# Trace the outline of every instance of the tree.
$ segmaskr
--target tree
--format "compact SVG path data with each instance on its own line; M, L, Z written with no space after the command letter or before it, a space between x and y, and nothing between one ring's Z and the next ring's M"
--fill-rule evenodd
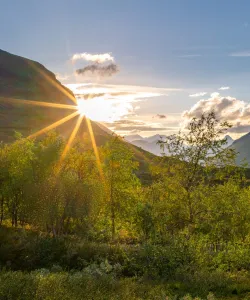
M220 123L217 119L214 112L201 115L200 119L193 118L189 124L186 131L166 137L166 141L158 141L164 151L166 148L170 157L163 157L165 164L161 163L161 167L154 168L154 175L158 176L158 180L165 189L163 193L168 200L166 205L169 215L167 219L170 223L172 228L182 228L189 227L189 232L193 230L198 220L206 213L207 209L205 202L206 197L206 193L209 193L209 188L216 184L225 182L232 176L238 177L239 173L235 163L236 153L234 149L225 147L226 143L226 139L222 137L230 126L227 122Z
M106 197L110 213L111 225L111 232L112 240L115 239L118 221L124 225L129 223L132 218L130 214L131 210L135 207L135 203L136 193L140 187L140 183L134 172L138 167L138 163L133 160L133 153L119 137L115 136L103 147L104 167L104 181Z
M12 226L18 226L18 219L23 225L28 215L28 204L25 200L28 192L29 187L33 182L33 177L32 162L34 159L34 144L32 141L23 139L19 136L17 141L10 145L6 145L2 148L1 155L4 159L3 169L5 174L2 185L2 191L8 211L11 216Z

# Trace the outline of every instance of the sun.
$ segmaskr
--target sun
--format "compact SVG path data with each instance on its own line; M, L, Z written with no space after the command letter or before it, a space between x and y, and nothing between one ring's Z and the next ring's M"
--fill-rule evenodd
M128 108L126 103L118 102L116 100L106 99L102 97L97 97L88 100L82 99L78 99L77 104L78 111L79 113L94 121L103 122L113 122L120 119L123 116L127 114L130 107Z
M92 99L86 100L80 98L77 102L78 112L79 110L80 115L83 115L94 121L108 121L112 116L112 104L107 101L106 101L102 98L96 98Z

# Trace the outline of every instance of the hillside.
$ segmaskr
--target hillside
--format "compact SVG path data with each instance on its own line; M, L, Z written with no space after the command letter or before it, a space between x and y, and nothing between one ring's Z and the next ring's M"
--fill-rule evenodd
M31 60L0 50L0 137L0 141L9 142L13 141L14 137L14 131L18 130L25 136L56 121L72 112L72 111L61 109L48 108L14 103L3 99L12 98L64 104L74 104L72 100L74 96L72 92L61 84L56 78L54 74L48 70L41 64Z
M238 155L237 156L237 164L239 164L243 161L247 162L249 167L250 163L250 133L249 133L247 134L236 140L235 140L231 146L233 148L237 151Z

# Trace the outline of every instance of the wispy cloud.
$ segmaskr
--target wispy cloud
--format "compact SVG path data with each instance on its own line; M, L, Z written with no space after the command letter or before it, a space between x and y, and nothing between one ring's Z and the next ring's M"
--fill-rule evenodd
M159 96L163 95L166 96L171 92L175 92L182 91L181 89L171 88L161 88L149 86L124 85L115 84L85 83L83 84L67 84L66 86L72 90L75 94L91 94L98 93L96 94L103 93L109 95L113 93L118 93L117 96L122 96L121 92L122 93L126 96L126 94L133 95L139 95L140 97L144 96L145 98L150 97Z
M167 128L157 123L144 122L136 120L131 120L121 119L121 120L113 122L114 123L104 123L107 127L117 132L133 132L154 131L165 131Z
M231 53L229 56L236 57L250 57L250 50L246 51L243 51Z
M102 63L109 61L114 61L114 57L110 55L112 54L110 53L96 54L92 54L84 52L85 53L77 53L72 56L71 60L73 61L80 60L84 60L89 62Z
M142 86L118 85L99 84L91 83L86 83L84 84L71 84L65 85L74 92L78 101L89 114L90 119L93 111L93 115L92 119L97 121L106 122L106 126L111 130L128 133L134 130L141 131L161 131L166 130L166 124L160 124L164 121L169 120L162 114L157 115L158 121L152 124L152 115L148 116L145 120L136 120L138 114L140 114L140 102L153 98L165 95L171 91L176 91L176 89L168 88L161 88ZM142 119L144 115L140 115L140 119ZM101 114L97 116L99 110Z
M207 94L207 92L198 92L200 93L190 94L189 97L199 97L203 96Z
M231 88L228 86L223 86L218 89L220 90L229 90Z

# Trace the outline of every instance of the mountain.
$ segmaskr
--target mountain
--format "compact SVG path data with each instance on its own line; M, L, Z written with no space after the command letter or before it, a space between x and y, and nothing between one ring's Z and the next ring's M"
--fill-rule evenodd
M134 135L124 136L125 140L138 147L155 155L160 156L161 156L163 152L160 146L157 142L160 140L164 140L163 141L166 139L166 135L161 135L157 134L152 136L143 138L139 135Z
M157 141L149 142L143 139L144 140L136 140L132 142L132 144L138 147L155 155L160 156L162 156L161 155L163 151L161 149L159 144L157 144Z
M138 135L137 135L125 136L125 139L132 144L153 154L159 156L161 156L163 152L158 143L158 141L163 140L161 141L166 141L167 136L165 135L164 135L157 134L152 136L144 138ZM224 146L224 148L226 148L232 145L234 141L229 135L226 135L225 137L227 141L227 142ZM166 148L164 151L165 156L166 155L168 154ZM137 136L140 138L138 139L136 139Z
M131 143L132 142L136 140L143 140L143 137L139 136L141 135L135 134L133 135L125 135L124 138L126 141Z
M166 139L166 135L163 135L157 134L149 137L147 137L143 139L149 143L154 143L156 144L159 140L163 140Z
M237 157L237 164L241 164L240 163L245 160L250 166L250 133L249 133L234 141L230 147L235 149L238 154Z
M231 136L227 135L225 136L226 142L225 148L226 147L230 147L233 143L234 141Z
M21 104L17 102L13 103L10 98L56 103L63 104L74 104L73 100L75 99L73 93L59 82L54 74L48 70L40 63L0 50L0 141L11 142L14 138L14 131L17 130L26 136L72 113L72 110L43 107Z

